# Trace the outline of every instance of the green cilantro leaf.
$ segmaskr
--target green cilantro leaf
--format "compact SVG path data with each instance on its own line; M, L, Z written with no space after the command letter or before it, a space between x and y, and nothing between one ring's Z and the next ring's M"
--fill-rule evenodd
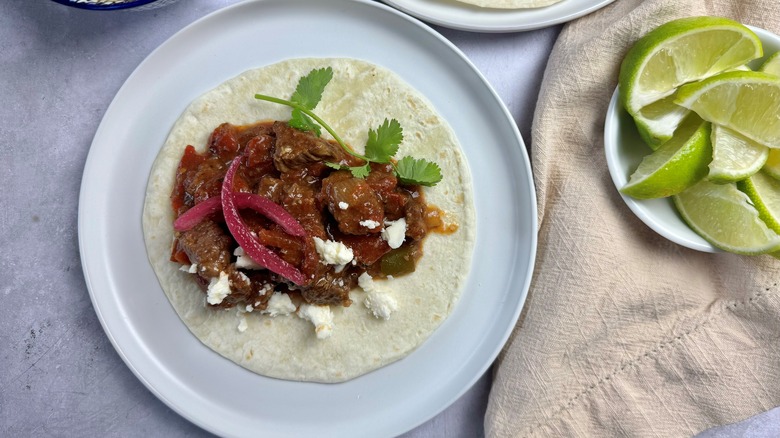
M432 186L442 180L441 168L435 163L422 159L415 159L410 156L406 156L399 161L395 167L397 175L400 181L407 184L416 184L426 186Z
M308 74L300 79L295 91L291 97L290 101L297 104L308 110L313 110L317 105L321 99L323 92L325 88L332 78L333 72L332 67L328 67L313 70Z
M399 122L395 119L390 120L386 119L376 130L369 129L368 138L365 149L365 156L371 161L381 163L388 163L392 157L398 151L399 145L403 140L403 130Z
M319 125L315 122L308 116L298 109L293 109L291 118L288 123L292 127L301 131L310 131L314 133L319 137L321 136L321 129Z
M365 165L361 166L349 167L350 170L354 178L366 178L369 174L371 169L370 168L370 163L366 163Z

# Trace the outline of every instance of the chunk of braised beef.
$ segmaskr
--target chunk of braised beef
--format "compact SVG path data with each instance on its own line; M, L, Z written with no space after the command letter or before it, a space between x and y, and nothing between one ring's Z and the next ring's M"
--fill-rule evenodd
M343 233L354 235L376 234L381 232L384 216L384 208L377 194L364 179L353 178L349 171L336 171L322 181L322 195L330 212L338 224L339 230Z
M237 138L239 144L244 145L248 143L252 138L265 135L273 137L273 133L272 124L268 122L262 122L257 124L242 126L236 129L238 130Z
M406 205L411 197L405 192L399 190L385 195L383 202L384 202L385 216L387 220L392 221L398 220L406 215Z
M321 163L311 163L311 164L282 173L280 175L281 180L287 184L298 184L313 188L313 189L318 192L321 181L320 176L316 173L311 172L322 167L324 167L331 170Z
M295 183L286 183L282 189L281 204L303 227L306 231L309 238L318 237L323 239L327 239L324 227L324 220L316 198L316 192L310 187L306 185Z
M407 229L405 236L415 241L422 239L427 233L427 228L425 218L426 208L424 204L417 199L410 197L407 203L405 217Z
M257 310L264 310L274 290L273 286L276 282L272 277L269 271L252 271L245 274L250 278L253 292L252 299L246 302L251 305Z
M391 250L386 241L382 239L379 234L373 234L369 235L343 235L336 238L347 246L352 249L355 262L361 265L366 266L376 263L382 256Z
M224 159L230 159L238 152L239 148L238 133L236 127L228 123L223 123L216 128L212 133L208 141L209 150L213 155L218 156Z
M276 143L274 155L274 162L277 169L281 172L286 172L292 169L300 168L312 163L325 161L332 162L338 162L344 154L339 146L307 133L291 127L286 122L274 122L273 127L276 138Z
M398 181L393 171L392 165L388 164L372 163L371 166L371 173L366 177L366 181L382 199L386 196L394 192L398 185Z
M186 194L186 188L188 179L195 173L197 169L205 160L206 156L199 154L192 145L186 146L181 160L177 168L176 175L176 181L171 196L172 207L176 218L182 214L193 205L193 201L192 197Z
M283 185L281 180L272 176L265 175L261 178L258 185L257 194L268 198L277 204L281 203L282 187Z
M356 286L356 280L355 276L337 274L323 266L315 275L315 280L300 291L302 296L307 303L318 305L340 305L346 307L353 303L349 297L349 291Z
M178 237L177 242L178 248L186 254L191 262L198 265L198 274L207 278L218 277L221 271L225 273L231 261L231 248L233 240L223 229L220 225L211 220L205 220L193 228L181 233Z
M303 239L298 238L291 236L283 231L279 227L274 225L268 228L262 229L257 232L258 241L264 246L278 250L280 257L292 265L297 266L302 262L304 253L303 243Z
M301 271L307 280L307 282L311 282L314 278L319 269L323 266L321 262L320 255L317 253L315 244L313 238L308 238L303 240L303 258L300 265Z
M406 188L398 185L398 181L391 164L383 164L371 163L372 171L366 179L367 182L376 192L383 204L384 208L385 220L393 221L405 216L405 208L410 195Z
M261 213L254 211L250 209L244 209L240 210L240 214L244 222L249 229L256 234L261 230L272 226L273 222Z
M185 174L183 182L184 196L184 203L191 206L211 197L219 195L226 170L225 164L219 159L211 157L202 162L198 167Z
M251 180L258 180L265 175L275 170L273 157L274 151L274 146L275 142L274 138L268 135L260 135L251 138L246 144L245 142L246 164L244 168L244 174Z

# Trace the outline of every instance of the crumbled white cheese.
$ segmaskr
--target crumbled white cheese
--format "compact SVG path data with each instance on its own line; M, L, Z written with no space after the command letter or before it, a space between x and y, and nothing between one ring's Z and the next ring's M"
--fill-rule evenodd
M332 335L333 325L333 315L329 306L321 306L306 304L302 304L298 310L297 313L300 318L310 321L315 326L315 332L318 339L324 339L329 337Z
M179 268L180 270L188 273L193 274L197 273L198 267L198 265L193 263L189 266L183 265Z
M385 222L385 228L382 230L381 235L382 239L385 240L392 249L396 249L402 245L405 237L407 227L405 218L401 218L395 221Z
M392 313L397 310L398 306L397 302L393 297L386 293L372 293L367 295L366 299L364 301L365 306L367 307L376 318L389 319Z
M338 203L338 207L342 210L345 210L349 208L349 204L345 202L342 201Z
M251 269L256 270L263 269L263 267L259 265L247 255L243 249L240 246L235 249L233 254L237 257L235 264L236 268Z
M246 319L244 315L245 311L245 310L239 307L237 310L236 315L239 320L239 323L237 327L238 331L243 333L248 327Z
M231 292L228 274L220 271L219 278L212 278L207 290L207 301L209 304L216 305L221 303Z
M253 312L254 308L255 307L251 304L247 304L245 310L247 312Z
M352 261L354 256L352 249L351 249L342 243L329 240L323 240L314 236L315 248L323 263L332 265L343 266Z
M411 193L412 198L416 198L415 199L419 197L419 193L416 191L415 191Z
M281 315L285 316L290 314L296 310L296 306L292 302L288 294L276 292L271 295L266 308L261 313L269 315L273 317Z
M244 316L240 317L240 321L238 326L237 328L239 332L245 332L248 327L246 319Z
M358 284L366 293L364 304L373 315L377 318L388 319L392 313L398 309L397 301L388 293L381 289L373 280L371 276L364 272L358 279Z
M360 225L372 230L380 226L380 223L376 221L372 220L364 220L359 222Z
M366 292L371 292L376 290L376 285L371 276L367 272L363 272L358 278L358 285Z
M265 296L268 292L273 290L273 286L271 284L267 283L263 283L263 284L260 290L258 290L258 295L263 296Z

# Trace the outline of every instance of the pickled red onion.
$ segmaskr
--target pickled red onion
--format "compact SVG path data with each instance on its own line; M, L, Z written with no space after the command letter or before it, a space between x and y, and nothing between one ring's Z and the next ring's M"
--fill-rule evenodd
M285 209L264 196L250 193L237 192L233 194L236 204L239 209L249 208L262 214L277 224L287 233L293 236L304 237L306 232L302 225Z
M232 190L233 182L237 169L243 156L237 156L231 164L225 176L221 190L221 200L223 212L227 226L236 242L242 247L247 255L258 264L298 285L304 284L306 280L305 276L295 267L281 258L258 242L257 238L253 236L239 214L235 194Z
M202 221L205 217L222 210L221 196L214 196L198 203L179 216L174 222L173 225L175 231L186 231L192 228Z
M237 208L242 209L248 208L264 215L280 226L285 232L293 236L302 237L306 235L305 229L293 216L282 207L265 197L256 194L239 192L234 192L233 196ZM173 224L174 230L179 231L185 231L191 229L206 217L222 210L221 196L214 196L196 204L176 219Z

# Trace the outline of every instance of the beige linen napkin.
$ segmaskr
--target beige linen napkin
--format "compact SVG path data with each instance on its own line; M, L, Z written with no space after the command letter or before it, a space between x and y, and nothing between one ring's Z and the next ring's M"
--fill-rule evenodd
M780 34L780 3L776 0L622 0L566 26L552 51L536 110L531 141L534 174L539 203L539 246L534 277L523 314L498 362L485 422L488 436L690 436L713 426L733 422L780 405L780 262L768 256L748 257L729 254L707 254L685 249L660 237L639 221L623 203L609 176L603 150L603 129L608 103L615 88L621 59L632 43L653 28L674 18L697 15L721 15Z

